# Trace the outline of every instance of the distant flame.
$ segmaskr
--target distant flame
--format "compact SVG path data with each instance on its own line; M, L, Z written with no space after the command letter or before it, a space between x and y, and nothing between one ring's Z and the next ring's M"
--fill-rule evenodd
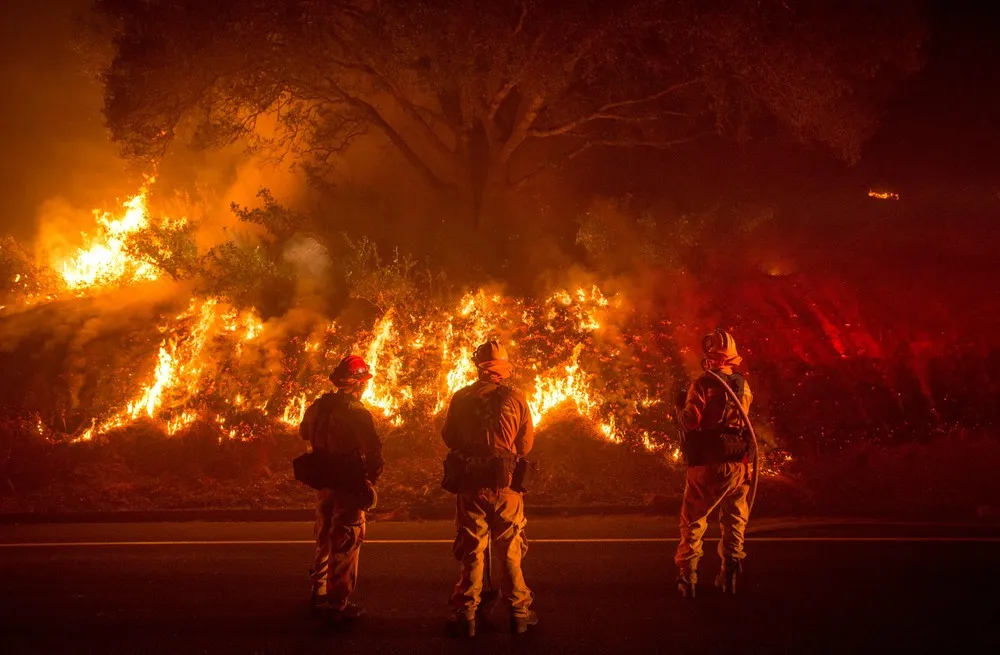
M888 191L884 191L868 190L868 196L872 198L883 200L899 200L900 196L897 192Z

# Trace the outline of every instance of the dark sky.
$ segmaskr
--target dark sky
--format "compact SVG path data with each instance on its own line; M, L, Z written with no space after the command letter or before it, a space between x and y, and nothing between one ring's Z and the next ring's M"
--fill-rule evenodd
M102 125L100 88L83 73L68 44L73 33L72 13L88 6L88 0L4 0L0 5L0 84L4 98L0 107L0 138L5 146L0 154L0 232L28 239L32 235L38 207L47 199L60 195L78 207L96 206L131 190ZM1000 23L988 9L976 9L979 3L931 2L931 36L926 67L901 86L880 131L866 149L862 162L849 173L854 177L910 187L932 184L988 189L1000 187L1000 131L995 122L1000 113L1000 86L992 79L1000 62L1000 48L996 44ZM820 164L813 169L800 167L799 174L825 176L838 166Z
M1000 123L1000 88L996 76L1000 61L1000 15L986 3L940 0L931 4L931 37L927 45L928 59L922 71L902 84L878 135L869 143L865 153L865 166L874 171L879 170L889 178L897 169L900 175L917 182L926 183L933 179L952 185L976 184L991 181L1000 187Z

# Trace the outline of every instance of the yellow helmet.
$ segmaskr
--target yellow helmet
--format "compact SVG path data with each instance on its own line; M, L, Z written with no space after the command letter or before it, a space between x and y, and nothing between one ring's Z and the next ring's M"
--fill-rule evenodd
M727 332L719 328L702 338L702 349L708 363L717 365L736 366L743 361L738 353L734 338Z
M506 349L495 340L491 340L478 346L474 352L473 358L474 362L478 365L496 361L508 361L508 355Z

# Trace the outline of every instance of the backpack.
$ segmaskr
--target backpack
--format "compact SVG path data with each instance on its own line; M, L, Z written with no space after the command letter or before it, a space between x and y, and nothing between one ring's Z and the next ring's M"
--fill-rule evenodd
M749 442L746 436L746 426L735 428L723 426L716 428L693 430L685 434L682 445L682 452L688 466L697 466L742 461L749 453ZM719 374L738 398L742 395L746 380L736 372L731 375ZM725 403L724 414L736 409L730 394L723 390ZM713 383L718 384L713 378Z

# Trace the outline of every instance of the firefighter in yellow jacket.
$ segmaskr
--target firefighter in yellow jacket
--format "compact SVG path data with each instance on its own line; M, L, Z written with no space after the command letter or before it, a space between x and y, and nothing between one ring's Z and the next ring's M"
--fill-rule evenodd
M457 498L455 556L461 563L461 574L449 601L454 613L449 627L456 636L475 636L475 618L483 589L486 551L491 537L502 563L502 591L511 608L512 631L520 635L537 623L537 616L530 608L534 596L524 581L521 564L527 550L527 543L524 532L526 523L522 494L510 488L512 468L519 457L527 455L532 448L534 435L530 412L523 394L500 384L513 372L505 349L493 340L478 346L473 357L479 376L476 382L456 392L450 403L442 434L451 454L462 462L464 482L455 489Z
M707 372L712 371L724 379L739 399L744 411L748 411L752 400L751 390L744 377L732 370L742 362L731 334L718 330L703 339L703 367L706 371L691 384L681 414L685 433L683 450L687 464L686 482L680 515L680 541L674 558L679 569L678 590L684 597L693 598L696 593L698 563L703 554L703 540L710 514L718 507L721 535L718 551L722 564L715 582L725 593L735 593L737 576L742 570L744 535L749 516L748 498L751 476L749 445L740 413L719 381Z
M371 416L360 400L368 381L373 377L363 359L353 355L344 359L329 377L339 391L324 394L307 409L299 428L302 438L309 441L314 451L323 451L336 456L346 478L357 481L344 488L326 488L318 490L314 534L316 542L315 560L311 573L313 611L335 621L358 619L363 613L363 607L348 601L357 584L360 548L365 538L365 510L374 506L376 499L374 486L383 469L382 446Z

